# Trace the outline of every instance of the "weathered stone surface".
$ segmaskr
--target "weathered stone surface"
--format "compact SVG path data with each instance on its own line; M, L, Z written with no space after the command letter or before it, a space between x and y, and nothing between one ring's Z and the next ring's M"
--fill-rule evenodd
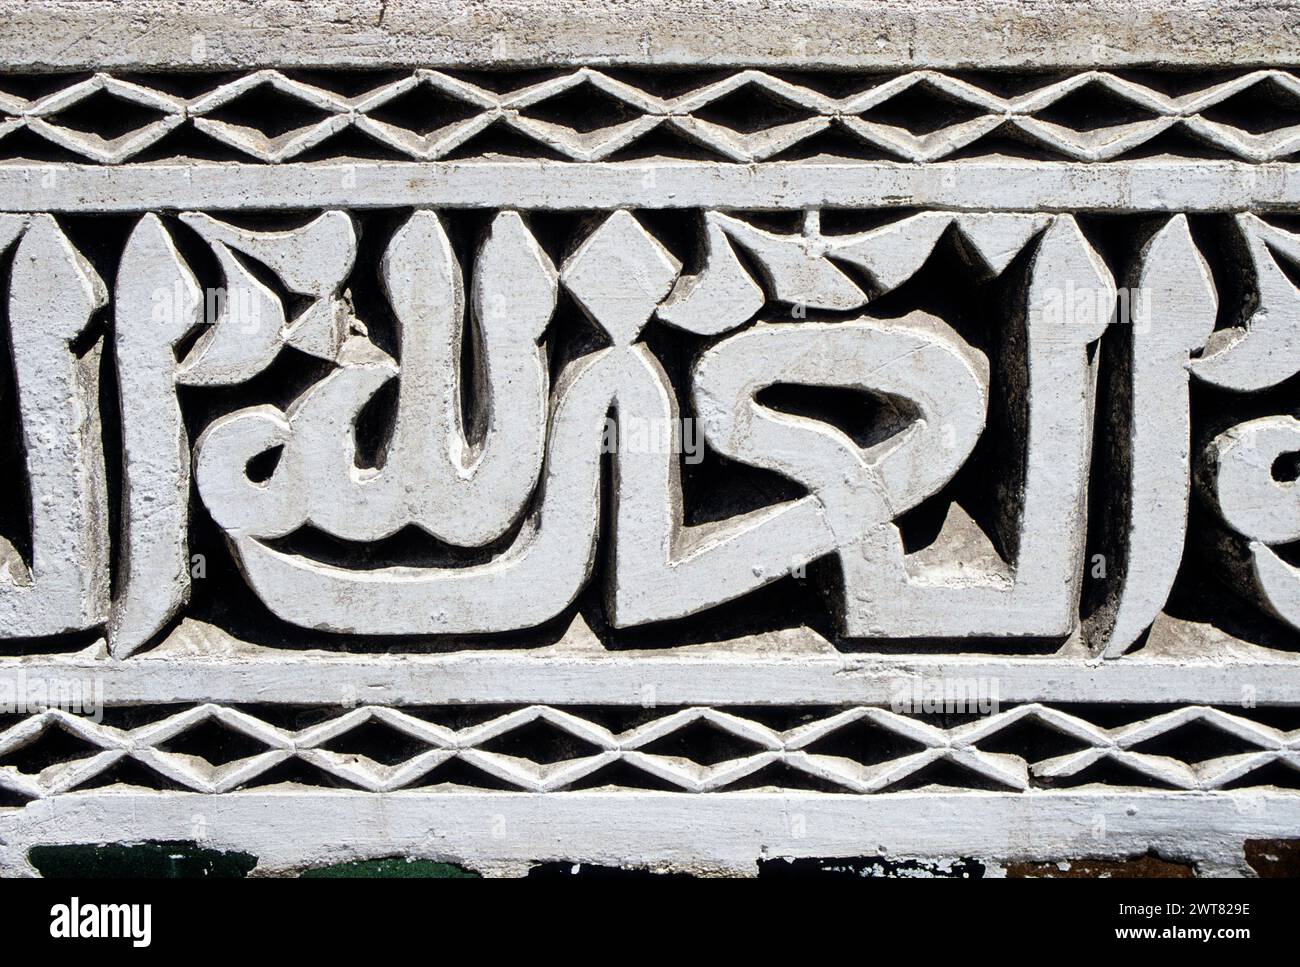
M606 63L745 66L753 64L851 67L1081 67L1160 64L1289 64L1295 60L1297 4L1267 0L1033 0L936 0L913 6L886 0L739 0L720 15L715 5L697 0L453 0L434 4L418 0L140 0L115 5L91 0L4 0L10 26L0 49L4 62L20 68L182 67L319 66Z
M154 841L255 858L260 873L405 857L503 875L550 863L751 875L778 865L926 874L1054 875L1072 857L1071 874L1250 874L1243 841L1285 841L1300 825L1300 418L1300 235L1298 19L1291 3L742 3L720 8L694 3L0 3L0 223L6 476L0 538L0 874L38 872L29 849ZM49 750L56 730L83 751Z

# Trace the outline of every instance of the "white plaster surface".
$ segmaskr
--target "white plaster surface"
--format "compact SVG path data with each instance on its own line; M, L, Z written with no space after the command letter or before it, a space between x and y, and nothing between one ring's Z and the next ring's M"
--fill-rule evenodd
M1243 840L1300 836L1300 795L1267 770L1300 771L1300 735L1257 711L1300 708L1300 511L1287 464L1300 445L1293 382L1300 365L1300 239L1285 218L1300 209L1300 131L1284 117L1261 132L1232 105L1264 90L1300 98L1300 5L1289 2L760 0L233 2L0 0L2 74L66 74L33 91L0 82L0 248L13 263L5 292L23 480L3 495L30 506L30 527L0 540L0 703L43 695L0 734L0 872L31 876L30 845L189 839L256 854L261 875L354 858L417 855L507 875L548 860L750 875L763 858L882 856L939 863L1160 856L1192 862L1206 875L1243 875ZM768 396L789 386L870 397L875 434ZM929 684L967 687L992 705L941 727L907 704ZM80 130L61 115L100 95L153 113L125 134ZM272 93L314 117L280 133L230 118L243 98ZM221 765L168 745L214 723L260 746ZM967 113L932 130L892 122L879 110L918 92ZM694 471L686 453L636 436L689 419L720 470ZM385 113L413 93L453 100L464 115L426 129ZM84 755L23 771L3 759L33 748L53 729L84 745ZM337 745L372 725L420 749L394 764ZM567 97L616 101L617 120L547 119L545 107ZM1022 725L1075 743L1060 754L987 748ZM539 727L574 746L554 763L498 744ZM185 791L86 787L127 762ZM1089 128L1067 105L1116 98L1138 116ZM795 494L746 504L739 467L779 477ZM305 67L391 70L366 90L346 91ZM347 790L261 782L284 763L317 770ZM758 620L797 581L823 611ZM743 748L705 762L684 738L700 728ZM644 138L681 136L699 157L636 156ZM747 123L729 101L756 96L796 115ZM20 132L73 161L10 156L6 139ZM971 303L1000 286L996 307L974 322L926 287ZM54 709L51 690L84 684L98 706ZM221 160L179 157L166 146L182 129ZM493 780L419 785L448 763ZM672 791L596 781L614 765ZM870 739L826 750L862 730L907 748L878 758ZM515 158L474 140L491 128L523 144ZM1209 758L1195 741L1206 729L1242 746ZM280 706L313 706L313 725L277 725ZM850 156L802 152L832 133L851 142ZM137 725L102 719L103 706L147 709ZM982 140L1005 127L1023 147L1012 157ZM708 70L673 90L653 68ZM1129 769L1160 788L1094 775L1094 767ZM352 157L339 135L359 137L381 157ZM224 581L227 609L211 606L205 581ZM968 70L1020 72L1010 88ZM932 766L952 767L963 780L923 781ZM920 547L915 510L937 512ZM778 770L836 791L794 789ZM157 71L198 75L186 92ZM729 499L702 514L710 486Z
M6 31L0 58L18 68L136 66L229 67L332 64L337 65L546 63L783 64L846 66L1092 67L1101 64L1285 64L1295 62L1297 5L1269 0L1034 0L935 0L921 4L884 0L747 0L723 4L700 0L461 0L435 3L419 0L136 0L121 4L87 0L5 0Z

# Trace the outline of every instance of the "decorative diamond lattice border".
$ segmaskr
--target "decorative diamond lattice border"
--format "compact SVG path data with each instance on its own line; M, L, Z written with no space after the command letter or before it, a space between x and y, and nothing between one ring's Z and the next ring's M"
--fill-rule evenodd
M595 69L583 67L561 76L501 93L437 70L422 69L352 97L269 69L253 72L189 98L160 90L139 79L125 80L101 72L49 94L29 99L0 90L0 150L5 136L24 129L91 162L114 165L130 160L184 124L258 162L277 163L295 158L352 127L402 157L424 161L441 159L497 122L538 145L576 162L605 160L663 125L726 160L744 163L767 160L831 128L907 162L930 162L948 157L1003 127L1060 158L1107 162L1173 129L1181 129L1209 147L1250 162L1276 161L1300 151L1300 123L1254 132L1242 124L1207 117L1205 112L1263 84L1300 101L1300 78L1285 70L1259 70L1175 96L1107 71L1093 70L1045 82L1028 92L1006 98L959 77L927 68L884 79L862 78L866 89L837 98L757 69L744 70L673 97L661 97ZM318 119L275 135L215 117L216 112L265 87L321 115ZM100 92L158 114L156 119L111 139L59 123L59 115ZM423 85L461 104L470 115L424 133L378 119L373 112ZM612 99L633 117L590 130L528 116L527 110L573 90ZM972 115L921 134L863 115L910 91L949 102ZM1040 115L1066 98L1089 87L1148 117L1082 131ZM761 122L748 132L699 116L705 109L745 88L807 116L786 122Z
M1033 702L947 729L877 707L852 707L782 730L733 712L704 707L681 709L619 733L566 710L531 705L466 728L449 728L393 707L359 707L300 730L286 730L241 710L212 704L200 705L132 729L117 728L57 709L43 710L0 733L0 760L36 741L52 729L62 729L88 746L89 757L51 765L35 775L0 765L0 787L36 800L70 792L102 775L124 759L132 759L160 777L201 793L225 793L245 786L287 760L295 758L353 786L381 794L412 786L435 768L455 758L510 786L526 792L557 792L616 762L690 793L720 791L769 766L782 765L851 793L882 793L938 762L951 763L979 780L1007 790L1026 791L1045 782L1073 777L1106 760L1166 787L1188 790L1218 790L1276 762L1300 772L1300 729L1287 731L1206 706L1186 706L1110 729L1076 715ZM541 721L592 749L590 754L548 763L491 751L484 746ZM216 766L193 755L166 750L166 744L211 721L267 746L265 751ZM648 751L649 747L702 723L754 748L748 753L712 765ZM1142 745L1196 724L1255 748L1195 763L1138 750ZM917 751L871 764L813 750L816 743L858 723L876 728L886 737L915 744ZM326 745L373 721L429 747L399 764L385 765L359 754L329 750ZM984 751L978 746L1020 723L1036 723L1079 744L1079 749L1034 762L1021 754ZM863 759L873 751L866 743Z

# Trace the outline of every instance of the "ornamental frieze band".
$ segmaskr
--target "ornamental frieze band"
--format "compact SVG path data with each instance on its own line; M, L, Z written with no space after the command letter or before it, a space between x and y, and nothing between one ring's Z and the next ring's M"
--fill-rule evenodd
M1300 812L1300 75L1283 55L1265 63L1225 50L1055 51L1014 64L976 44L976 63L937 46L927 54L631 52L525 54L515 34L472 57L475 23L450 29L441 58L414 32L356 57L289 51L271 35L204 32L196 14L147 52L34 54L0 43L0 393L6 498L0 516L0 872L30 875L33 844L191 840L194 814L217 844L249 850L270 873L376 854L448 858L493 873L548 859L748 872L757 856L858 856L864 831L917 858L1176 855L1208 874L1241 872L1244 839L1294 836ZM959 801L980 835L963 844L936 818ZM790 805L839 824L804 836L785 821ZM1108 816L1107 838L1079 842L1080 816ZM381 842L351 836L393 803ZM611 821L619 807L645 818L637 830Z

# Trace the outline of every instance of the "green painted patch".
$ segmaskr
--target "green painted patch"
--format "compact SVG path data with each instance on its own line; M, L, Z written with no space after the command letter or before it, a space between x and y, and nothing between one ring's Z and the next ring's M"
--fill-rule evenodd
M149 842L137 845L81 845L33 847L28 854L29 861L45 878L244 878L257 862L257 857L241 852L224 852L200 847L196 842Z
M347 862L308 870L300 874L304 878L479 878L479 874L453 864L396 857L376 860Z

